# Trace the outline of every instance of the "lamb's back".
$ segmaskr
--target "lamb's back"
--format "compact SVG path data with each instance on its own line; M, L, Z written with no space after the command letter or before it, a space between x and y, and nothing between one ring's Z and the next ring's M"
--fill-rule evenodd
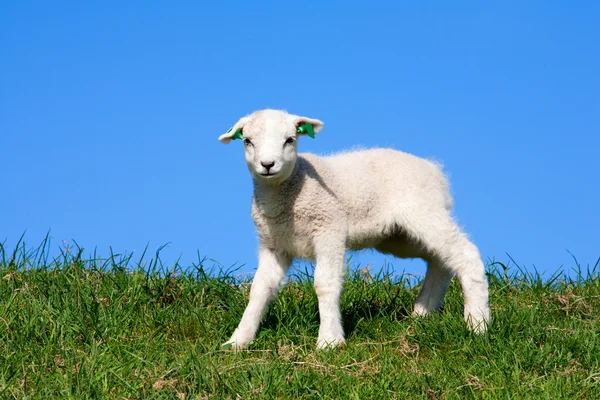
M378 148L373 149L354 151L319 157L311 154L302 154L314 167L321 179L333 190L349 212L353 212L359 217L366 217L379 212L381 208L404 206L408 208L415 207L422 207L424 203L430 203L433 208L442 206L448 210L451 206L451 200L446 179L440 165L427 159L393 149Z

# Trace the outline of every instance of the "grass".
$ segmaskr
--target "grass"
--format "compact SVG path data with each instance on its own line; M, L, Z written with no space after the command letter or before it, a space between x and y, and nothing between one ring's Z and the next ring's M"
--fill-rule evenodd
M342 349L318 352L314 348L318 330L318 306L308 273L296 273L266 314L257 338L249 351L235 353L219 349L234 329L246 305L249 285L224 272L208 274L202 262L183 270L178 266L164 269L157 256L147 261L133 261L131 256L83 257L82 249L64 250L58 258L49 259L46 241L40 248L29 251L21 244L11 253L0 246L0 398L204 399L209 398L461 398L600 398L600 281L597 266L574 279L555 278L543 280L538 276L497 263L488 266L494 321L487 335L479 337L468 332L462 319L462 294L455 281L451 286L442 312L423 320L409 316L419 289L406 278L383 273L373 277L367 270L354 270L348 276L342 301L348 344Z

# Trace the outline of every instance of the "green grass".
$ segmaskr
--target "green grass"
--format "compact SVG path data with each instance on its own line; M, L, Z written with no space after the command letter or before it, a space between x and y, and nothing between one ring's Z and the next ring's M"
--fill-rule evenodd
M177 265L170 271L155 258L146 262L133 261L131 257L83 258L83 250L63 251L60 257L50 260L45 247L30 252L21 245L12 253L0 246L0 398L202 399L207 398L533 398L600 398L600 279L595 268L574 280L554 279L543 281L539 277L495 264L488 267L494 320L489 334L479 337L468 332L462 319L462 293L455 281L451 286L442 312L423 320L409 316L419 288L403 278L357 270L349 274L341 304L348 341L345 347L331 351L315 351L318 323L317 299L307 273L294 275L267 313L257 339L248 351L236 353L219 349L237 324L247 302L248 285L225 273L207 274L201 262L183 272Z

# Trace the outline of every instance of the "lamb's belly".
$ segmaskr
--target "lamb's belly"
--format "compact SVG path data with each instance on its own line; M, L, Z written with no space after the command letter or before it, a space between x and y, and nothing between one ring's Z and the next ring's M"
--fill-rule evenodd
M386 236L389 228L374 221L361 221L361 223L355 223L350 226L346 243L347 248L351 250L360 250L368 248L376 248Z

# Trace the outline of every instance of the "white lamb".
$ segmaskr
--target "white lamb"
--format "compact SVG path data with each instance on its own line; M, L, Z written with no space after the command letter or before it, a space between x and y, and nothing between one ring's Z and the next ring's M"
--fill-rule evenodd
M439 166L430 161L392 149L376 149L351 152L325 157L297 152L297 138L306 134L307 123L317 134L324 125L319 120L293 115L277 110L262 110L240 119L231 130L219 137L220 142L227 144L233 138L243 138L246 162L253 178L254 193L251 212L260 238L258 267L251 288L249 302L239 325L225 345L238 349L247 347L254 339L264 311L279 289L293 257L315 260L314 283L319 305L320 325L317 348L333 347L345 343L341 320L340 301L344 277L345 250L371 248L403 258L421 258L427 261L427 273L413 313L423 316L440 307L452 277L458 275L464 294L464 316L469 328L477 333L484 333L491 318L488 302L488 286L483 263L477 248L461 231L451 216L452 201L447 181Z

